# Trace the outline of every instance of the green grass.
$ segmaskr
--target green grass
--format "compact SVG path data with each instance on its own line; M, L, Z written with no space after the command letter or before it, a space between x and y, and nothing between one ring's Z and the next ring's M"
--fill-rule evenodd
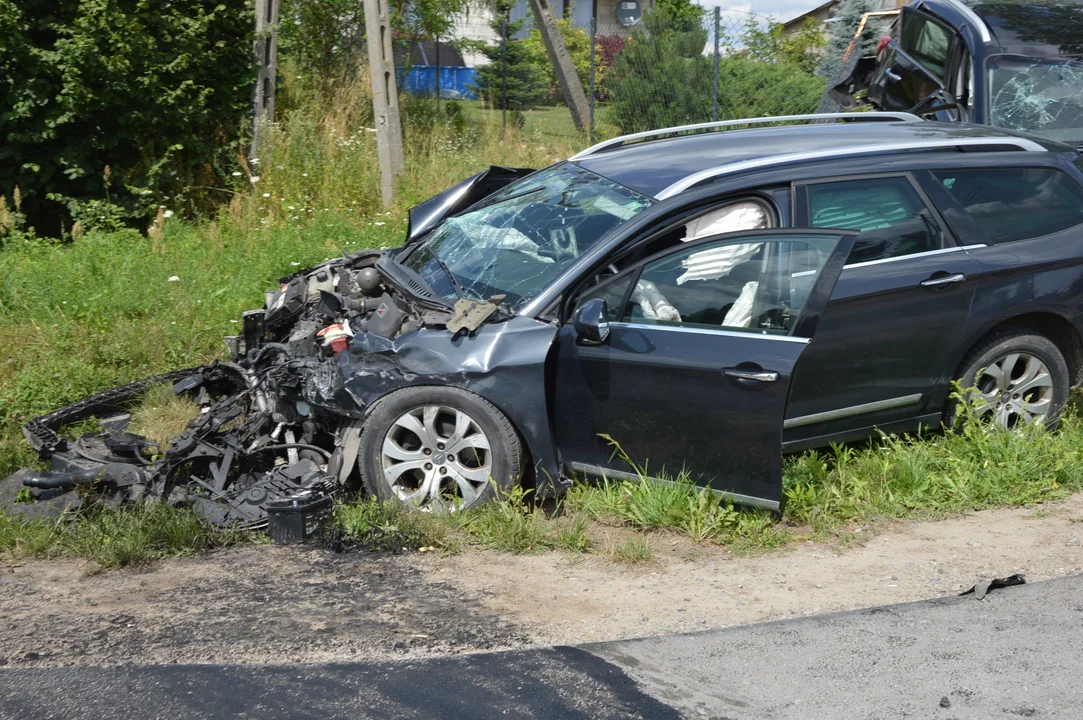
M1060 498L1083 489L1083 420L1070 410L1054 433L1040 426L1021 432L988 431L975 421L965 424L961 432L946 432L923 437L886 437L864 448L836 447L830 453L810 452L788 460L785 467L784 510L787 521L829 531L850 523L905 517L930 519L981 508L1027 505Z
M92 570L121 568L163 558L191 555L196 552L238 543L259 541L261 536L251 533L215 529L192 511L157 503L142 503L120 508L97 506L69 514L57 520L33 520L9 515L0 510L0 557L8 561L18 561L25 558L74 557L90 561Z
M616 562L626 564L635 564L649 562L655 558L654 550L648 538L639 536L635 536L608 547L608 555Z

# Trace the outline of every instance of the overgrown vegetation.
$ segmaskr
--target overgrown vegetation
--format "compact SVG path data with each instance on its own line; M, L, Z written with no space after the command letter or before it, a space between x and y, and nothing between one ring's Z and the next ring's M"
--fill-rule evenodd
M865 448L835 447L831 453L809 452L790 460L786 469L784 514L789 522L832 531L848 523L874 521L887 518L929 518L990 507L1023 505L1059 498L1083 489L1083 423L1075 410L1063 417L1055 433L1037 425L1022 432L990 431L981 424L973 407L966 408L960 430L924 437L885 437Z
M221 187L225 166L244 140L245 117L250 101L252 3L244 2L220 3L216 0L191 0L185 3L140 3L111 0L79 2L48 0L0 0L0 194L10 195L16 185L21 188L25 212L41 234L56 234L80 220L84 229L116 230L129 221L149 219L159 203L177 209L219 203L222 196L207 196L210 188Z
M91 570L115 569L163 558L190 555L199 551L245 542L260 541L257 535L236 531L226 531L214 528L194 512L158 503L142 503L122 508L93 506L55 520L23 519L0 511L0 556L7 560L17 560L25 558L71 557L80 558L92 563Z
M646 13L608 70L605 90L610 101L609 118L624 134L705 121L712 118L714 82L713 57L704 53L709 34L702 21L702 8L692 6L677 10L661 5ZM719 95L718 116L720 120L813 112L824 92L824 82L809 71L823 46L823 36L817 25L805 25L795 36L783 36L781 25L773 24L763 28L751 20L738 37L725 39L726 56L719 61Z

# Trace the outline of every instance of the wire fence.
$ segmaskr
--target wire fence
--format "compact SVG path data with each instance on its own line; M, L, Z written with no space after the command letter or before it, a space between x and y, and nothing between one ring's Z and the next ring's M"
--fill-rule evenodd
M532 133L573 136L583 133L593 140L663 127L728 119L817 112L828 84L817 70L823 59L826 45L822 29L807 34L806 41L773 28L763 17L720 12L716 9L697 19L674 18L663 13L647 12L637 25L629 29L613 21L592 20L586 28L562 22L562 34L590 106L590 120L581 132L575 125L538 32L505 17L494 24L496 39L478 49L486 58L474 68L469 82L455 91L475 113L499 114L500 121Z

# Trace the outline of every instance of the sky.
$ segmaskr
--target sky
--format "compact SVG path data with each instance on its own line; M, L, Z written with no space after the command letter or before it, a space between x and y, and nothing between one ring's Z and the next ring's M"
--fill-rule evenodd
M770 16L779 21L787 21L820 5L827 0L696 0L700 5L710 8L719 6L728 18L736 18L743 14L753 13L763 16Z

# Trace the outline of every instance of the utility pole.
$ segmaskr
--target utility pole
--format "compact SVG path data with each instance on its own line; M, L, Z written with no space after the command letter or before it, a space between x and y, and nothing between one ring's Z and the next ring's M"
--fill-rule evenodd
M252 143L249 156L251 160L259 157L263 127L274 120L274 107L277 66L277 32L279 0L255 0L255 21L254 56L257 68L256 82L253 91L253 124Z
M589 105L583 88L565 44L557 22L548 0L529 0L537 26L558 80L559 85L577 130L581 132L589 132Z
M404 160L396 78L387 0L364 0L365 20L377 147L377 155L381 176L381 193L383 205L387 208L393 201L394 177L404 170Z

